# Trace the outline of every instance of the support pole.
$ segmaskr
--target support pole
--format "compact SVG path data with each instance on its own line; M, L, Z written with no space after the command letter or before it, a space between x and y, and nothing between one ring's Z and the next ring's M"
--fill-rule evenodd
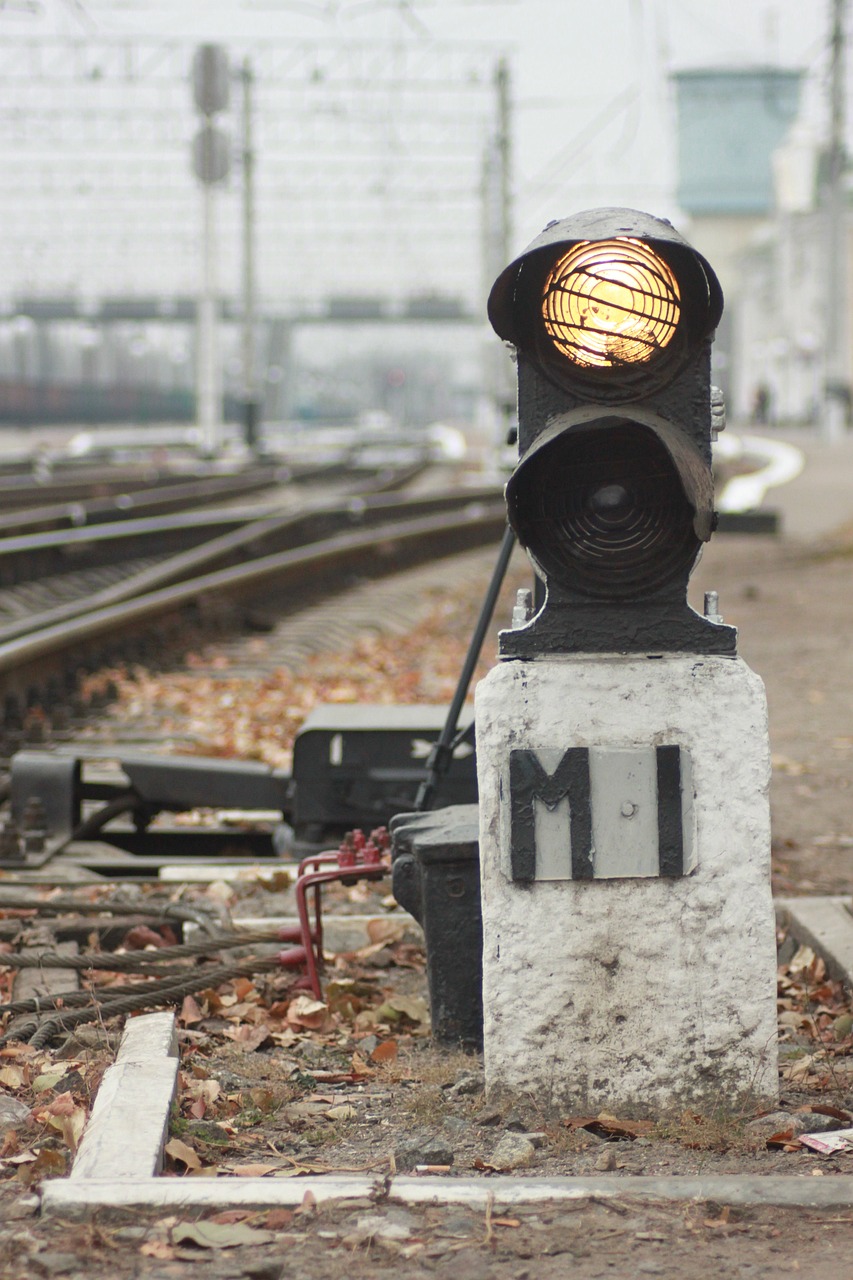
M824 439L831 442L841 438L848 426L850 387L848 351L846 217L843 183L845 162L844 129L845 102L844 81L845 42L844 19L845 0L833 0L831 46L829 171L826 203L826 258L825 361L821 432Z
M494 71L495 123L484 157L482 184L482 252L484 282L487 289L511 256L512 226L511 170L512 160L511 131L511 84L509 64L503 57L497 63ZM512 367L505 351L490 340L483 356L485 397L496 424L497 445L500 449L506 444L514 395Z
M218 326L216 284L216 196L212 183L203 183L202 188L203 221L202 270L201 290L198 305L198 334L197 389L198 420L203 451L212 456L220 450L222 443L222 389L218 342Z
M252 142L253 105L252 98L254 78L250 62L246 58L240 71L243 93L243 138L242 161L243 183L243 327L242 331L244 438L247 448L252 452L256 452L258 441L259 402L256 385L256 345L255 336L256 314L254 232L255 228L254 175L255 159Z

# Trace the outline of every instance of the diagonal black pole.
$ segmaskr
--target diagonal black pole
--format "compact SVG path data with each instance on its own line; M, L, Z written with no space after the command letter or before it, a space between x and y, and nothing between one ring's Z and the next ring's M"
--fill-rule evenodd
M470 643L443 729L429 756L427 774L418 791L414 809L419 812L431 809L440 780L449 770L456 742L458 721L506 573L515 543L515 532L508 526L504 534L495 566Z

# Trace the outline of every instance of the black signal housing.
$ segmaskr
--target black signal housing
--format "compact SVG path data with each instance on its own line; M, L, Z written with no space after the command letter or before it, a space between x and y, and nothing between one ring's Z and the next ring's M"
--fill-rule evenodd
M546 587L545 604L528 624L501 634L502 656L532 657L574 651L735 653L736 631L696 614L687 603L687 582L703 543L710 538L715 523L711 463L711 343L723 306L722 292L711 266L665 221L632 210L604 208L553 223L497 278L489 299L489 319L498 334L517 348L518 357L519 462L507 486L508 518Z

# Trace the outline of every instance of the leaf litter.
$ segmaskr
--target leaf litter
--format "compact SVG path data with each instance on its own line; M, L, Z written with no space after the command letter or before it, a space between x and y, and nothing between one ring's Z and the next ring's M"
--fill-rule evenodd
M545 1117L511 1101L487 1107L482 1096L477 1056L439 1054L411 1021L381 1025L375 1014L398 995L423 999L423 976L411 947L405 960L398 942L393 965L378 975L365 963L336 960L323 989L329 1017L318 1029L291 1024L286 1013L297 994L268 978L240 991L227 982L184 1006L182 1022L181 1106L172 1137L197 1154L201 1170L175 1167L174 1176L284 1176L340 1168L344 1152L378 1160L374 1206L312 1205L309 1192L300 1210L224 1211L192 1224L166 1218L127 1230L147 1233L136 1254L155 1261L199 1257L213 1245L184 1231L217 1223L275 1233L276 1249L287 1251L287 1268L313 1278L361 1272L354 1252L369 1260L370 1275L399 1275L399 1249L430 1264L485 1265L493 1276L563 1276L568 1265L579 1274L603 1274L603 1261L685 1280L707 1274L703 1242L712 1239L715 1267L741 1264L748 1235L750 1256L775 1271L780 1251L790 1260L796 1252L831 1280L850 1262L836 1234L832 1257L826 1232L849 1217L810 1211L781 1216L773 1210L742 1211L719 1205L631 1207L614 1200L562 1208L557 1226L549 1212L521 1210L509 1216L424 1207L412 1212L407 1237L379 1244L371 1223L358 1230L358 1219L394 1205L388 1153L402 1131L449 1132L456 1147L449 1177L487 1158L497 1132L541 1131L546 1139L530 1172L589 1173L603 1142L619 1146L622 1171L647 1173L848 1171L849 1163L838 1156L818 1157L790 1144L741 1146L745 1111L735 1121L685 1114L648 1132L641 1117ZM853 1022L849 1001L806 952L779 968L783 1106L844 1122L851 1109L850 1032ZM0 1090L35 1107L37 1080L46 1099L70 1092L75 1105L87 1109L109 1051L96 1049L70 1062L85 1086L62 1090L63 1066L52 1053L10 1044L0 1055ZM71 1151L62 1134L44 1118L38 1126L31 1116L26 1126L6 1132L0 1151L2 1177L13 1180L24 1165L40 1166L32 1181L64 1173ZM122 1271L110 1232L93 1229L81 1249L90 1275L136 1275L132 1251ZM222 1033L244 1024L255 1029L251 1007L270 1029L270 1040L250 1049ZM320 698L366 696L353 682L351 667L338 681L331 670ZM256 732L246 725L226 725L221 748L226 755ZM289 744L275 729L266 739L275 763L286 763ZM34 1274L28 1243L19 1246L21 1276ZM623 1242L611 1226L616 1213L631 1225ZM663 1245L676 1246L674 1271L661 1262ZM250 1274L277 1274L274 1264L258 1262ZM172 707L177 728L191 708ZM12 977L0 967L0 987L7 994ZM235 887L219 886L224 902ZM345 1108L340 1120L322 1113Z

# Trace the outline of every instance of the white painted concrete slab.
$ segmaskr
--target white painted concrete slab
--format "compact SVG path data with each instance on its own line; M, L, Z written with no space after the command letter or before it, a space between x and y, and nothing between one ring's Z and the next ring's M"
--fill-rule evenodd
M762 462L760 468L748 474L734 476L727 482L718 496L717 507L721 512L739 512L757 509L764 500L768 489L788 484L799 476L805 466L805 459L801 450L792 444L762 436L737 437L727 433L715 443L715 453L731 458L747 455Z
M170 1108L177 1089L178 1058L174 1013L156 1013L128 1020L116 1062L105 1072L71 1171L70 1180L75 1183L94 1178L120 1181L151 1177L162 1170L163 1148L168 1127Z
M117 1056L117 1063L123 1065L133 1062L146 1063L153 1059L179 1057L176 1020L173 1011L163 1011L129 1018L125 1026Z
M477 686L476 707L484 955L485 1067L488 1088L505 1087L585 1114L628 1107L633 1114L659 1113L672 1105L771 1100L777 1096L775 924L770 887L769 758L766 704L762 682L740 659L671 655L656 659L582 655L532 662L504 661ZM692 762L695 871L679 877L512 881L510 752L535 752L541 761L572 748L633 749L676 745Z
M456 1204L485 1209L490 1201L502 1206L607 1198L619 1200L674 1201L712 1200L717 1203L739 1205L778 1205L796 1207L845 1207L853 1205L853 1176L770 1176L646 1177L615 1175L595 1178L437 1177L401 1177L393 1180L391 1191L394 1200L409 1204L426 1203ZM297 1178L188 1178L113 1182L98 1180L76 1183L58 1179L42 1185L42 1211L70 1218L89 1214L97 1208L187 1210L287 1207L299 1205L309 1190L317 1202L367 1197L376 1183L364 1176L332 1176Z

